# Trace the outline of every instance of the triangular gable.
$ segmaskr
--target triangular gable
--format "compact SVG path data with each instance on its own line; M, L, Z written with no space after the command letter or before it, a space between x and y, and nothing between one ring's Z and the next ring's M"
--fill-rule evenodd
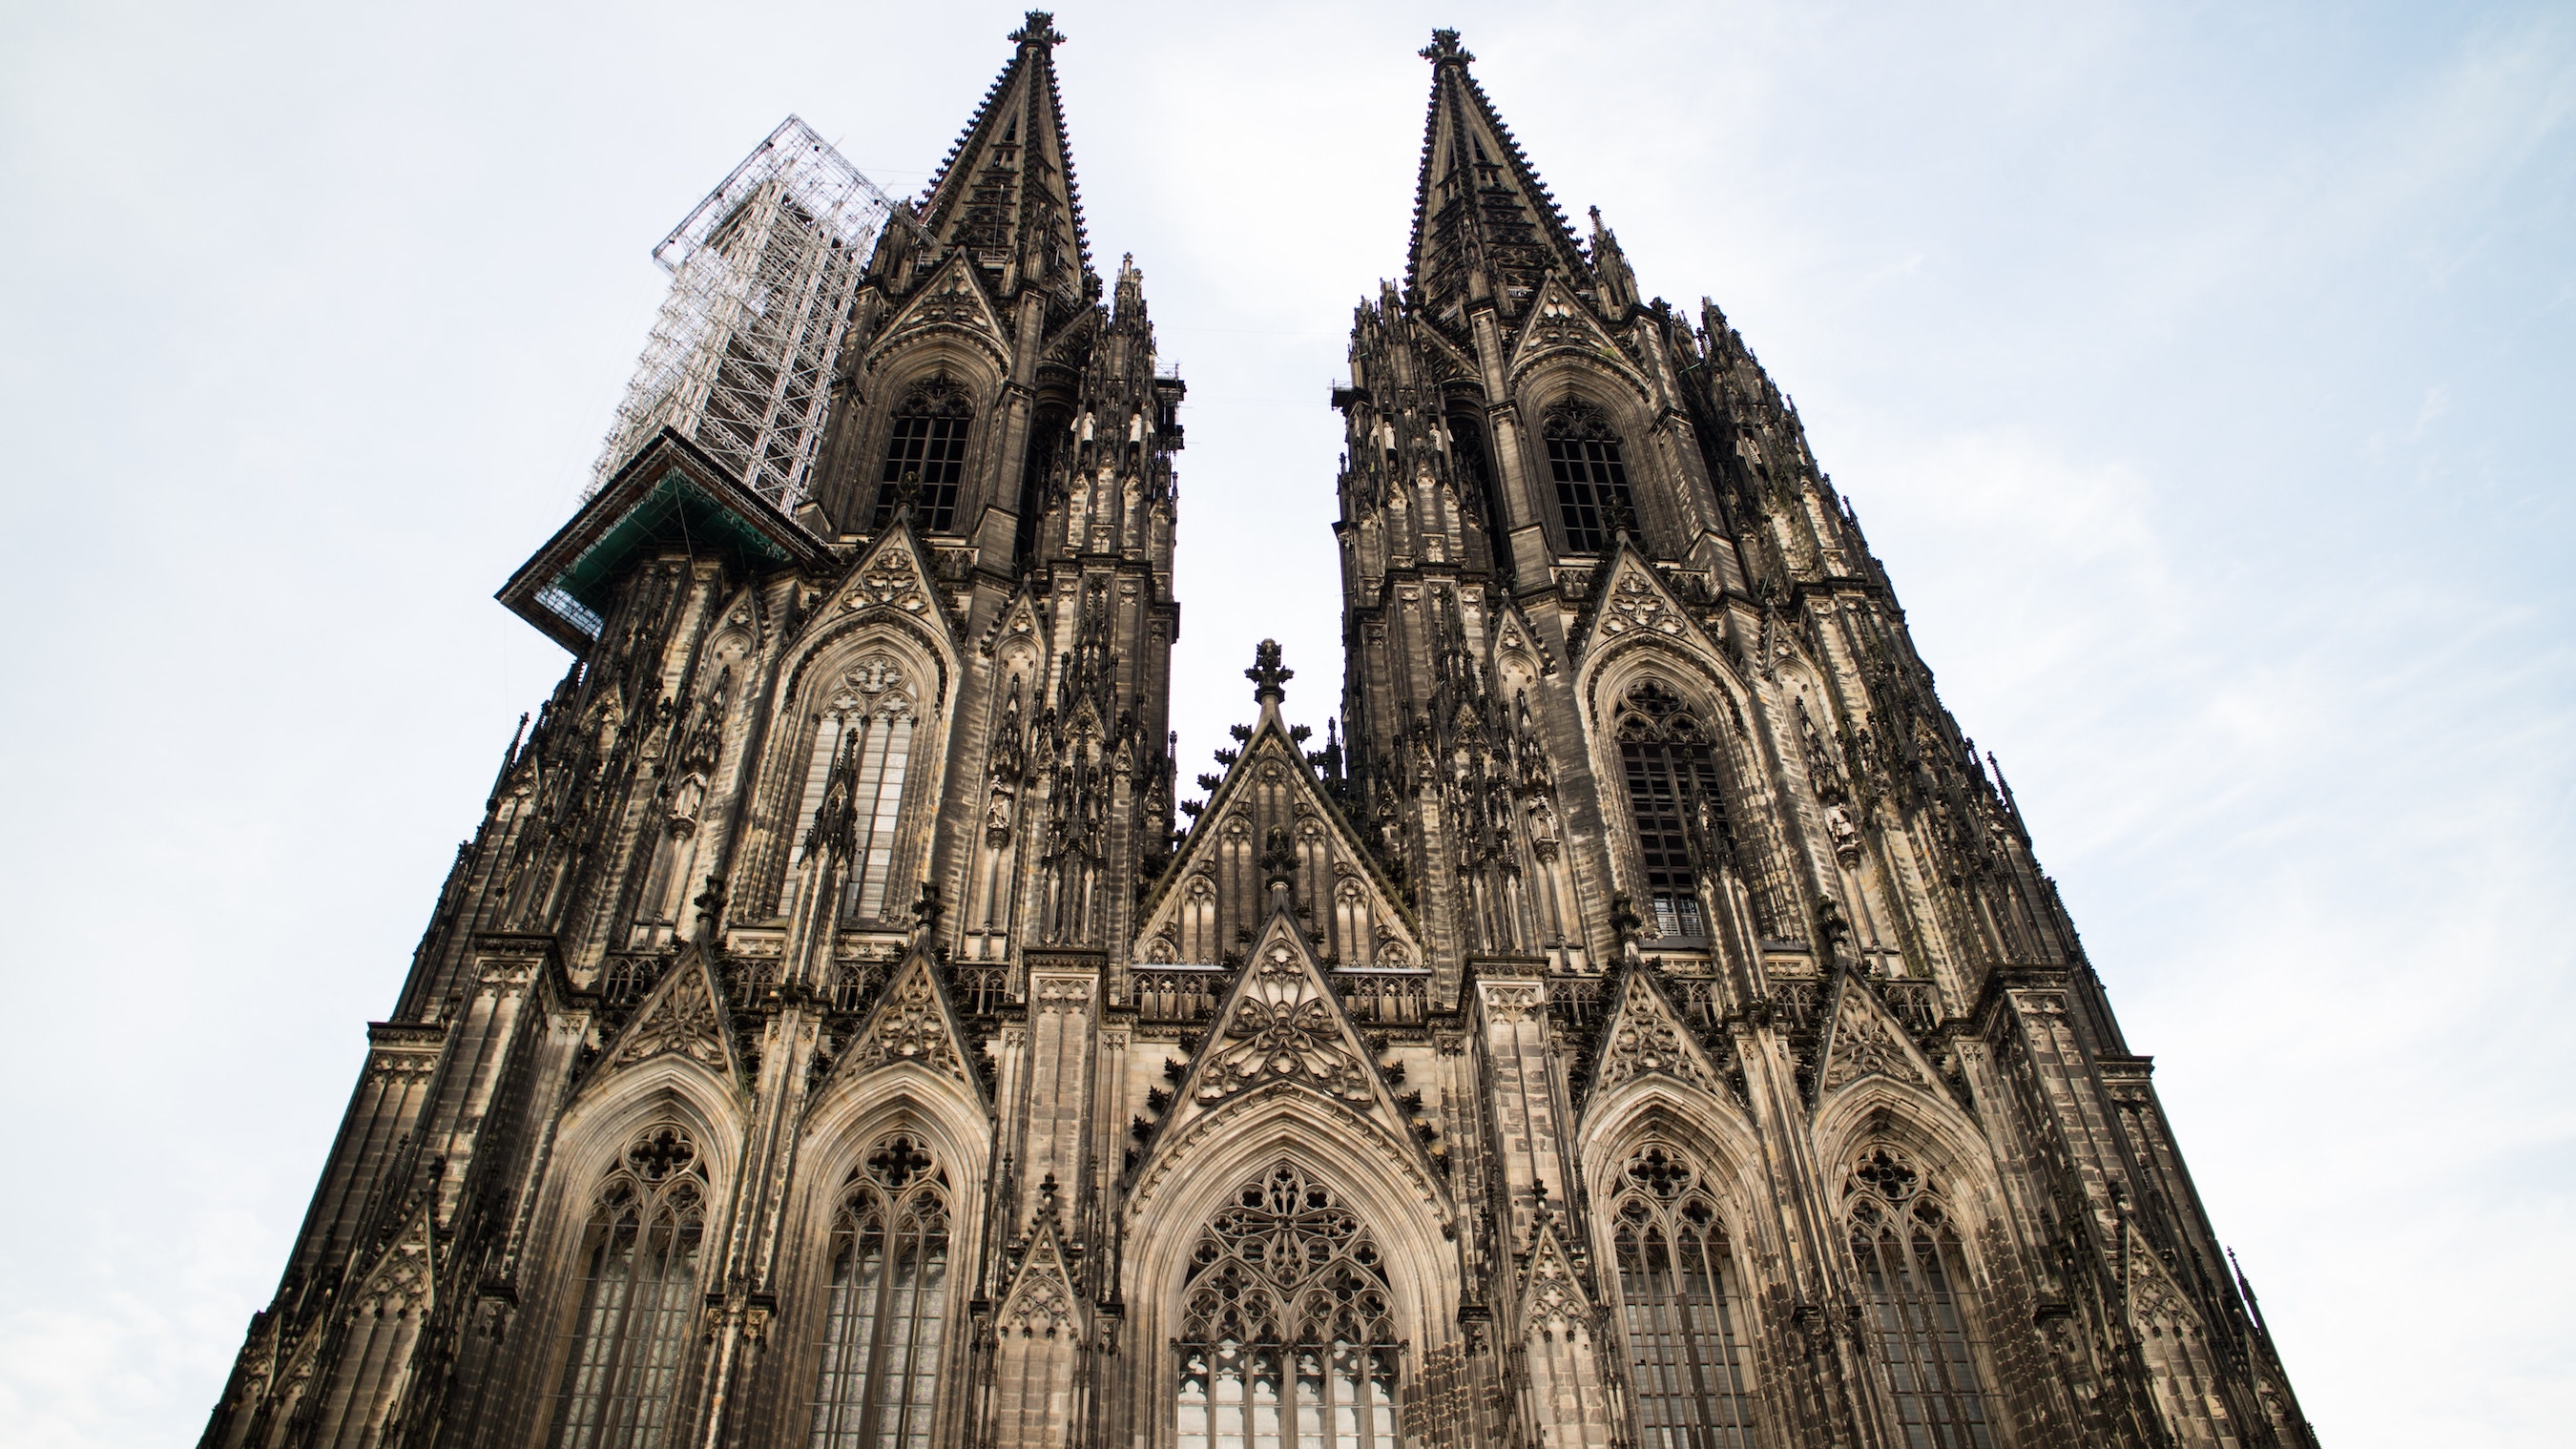
M1507 370L1515 374L1548 354L1570 350L1608 364L1637 382L1644 380L1617 340L1600 321L1591 306L1576 295L1560 275L1551 272L1534 296L1530 312L1511 351Z
M953 642L952 632L935 583L936 571L911 526L891 527L871 545L844 576L825 603L810 616L814 628L844 617L884 612L930 623Z
M1719 1070L1648 972L1632 967L1626 971L1617 1001L1602 1032L1599 1056L1587 1096L1595 1099L1637 1077L1659 1074L1675 1077L1720 1097L1727 1093Z
M1290 1086L1313 1091L1404 1144L1427 1181L1438 1181L1411 1125L1409 1114L1384 1081L1371 1050L1353 1026L1327 981L1322 965L1287 910L1275 910L1214 1016L1214 1024L1182 1077L1173 1106L1147 1147L1147 1162L1195 1120L1221 1110L1234 1099L1266 1087Z
M2123 1224L2123 1250L2126 1261L2125 1303L2133 1328L2142 1332L2184 1326L2197 1334L2203 1326L2193 1304L2157 1254L2132 1223Z
M866 360L871 369L894 349L917 335L937 331L953 332L968 338L1004 367L1008 367L1008 332L964 255L953 256L937 274L914 290L879 331Z
M1558 663L1544 636L1537 631L1517 601L1506 597L1491 611L1492 657L1498 659L1505 653L1518 652L1530 658L1541 675L1552 676L1558 672Z
M1574 633L1571 648L1579 655L1635 637L1658 637L1689 644L1709 658L1722 657L1688 609L1623 535L1615 543L1609 560L1594 573L1587 613Z
M974 1048L968 1042L926 947L917 944L896 970L863 1023L836 1059L829 1082L905 1062L913 1062L966 1087L981 1104L984 1096L981 1075L972 1065Z
M1070 1337L1079 1342L1085 1338L1085 1305L1070 1281L1070 1273L1053 1223L1040 1223L1025 1258L1004 1295L994 1321L997 1334L1004 1339Z
M1588 1343L1594 1308L1550 1215L1540 1222L1523 1275L1519 1313L1522 1331L1547 1341Z
M1368 850L1324 793L1300 746L1290 736L1276 709L1264 709L1263 718L1209 798L1173 864L1159 877L1140 914L1139 952L1156 937L1175 935L1185 897L1182 883L1203 872L1212 875L1222 890L1231 875L1215 867L1221 850L1221 824L1275 767L1294 801L1304 807L1297 816L1316 818L1332 840L1335 862L1351 866L1345 879L1356 881L1367 896L1372 919L1383 924L1416 966L1427 961L1411 912L1404 908ZM1327 910L1329 902L1308 902L1315 911Z
M1863 1077L1876 1074L1923 1088L1935 1088L1940 1081L1933 1067L1865 981L1856 974L1846 973L1841 980L1821 1057L1824 1067L1819 1076L1819 1098Z
M694 943L685 949L618 1036L606 1055L606 1070L612 1071L668 1053L680 1054L735 1082L740 1077L719 1003L721 995L709 971L704 954Z
M355 1292L345 1300L358 1311L386 1316L425 1312L433 1305L435 1276L435 1234L431 1221L431 1199L425 1193L402 1227L377 1255Z
M1040 595L1036 592L1032 573L978 641L978 652L982 657L992 658L1005 641L1016 638L1029 640L1042 649L1048 636Z

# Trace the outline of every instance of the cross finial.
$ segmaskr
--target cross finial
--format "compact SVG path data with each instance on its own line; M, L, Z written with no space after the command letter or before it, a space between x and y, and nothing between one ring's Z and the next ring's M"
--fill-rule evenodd
M1454 61L1462 65L1472 63L1475 57L1462 46L1458 30L1450 29L1434 29L1431 44L1417 53L1436 65L1446 61Z
M1283 667L1281 646L1275 640L1265 639L1257 645L1255 665L1245 671L1245 676L1256 684L1256 702L1284 700L1284 683L1294 677L1294 671Z
M1032 10L1025 13L1023 28L1012 33L1006 38L1021 45L1038 44L1051 49L1068 38L1054 28L1050 11Z

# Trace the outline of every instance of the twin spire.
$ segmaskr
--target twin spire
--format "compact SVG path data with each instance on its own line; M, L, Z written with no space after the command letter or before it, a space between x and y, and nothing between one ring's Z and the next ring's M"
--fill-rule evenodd
M1474 59L1455 30L1441 29L1420 53L1435 67L1407 268L1408 294L1434 318L1446 318L1471 302L1491 298L1507 312L1516 312L1552 270L1581 290L1596 289L1593 261L1468 68ZM1088 293L1095 285L1052 55L1065 38L1047 11L1030 11L1010 37L1017 48L924 193L917 213L924 231L939 247L959 247L991 266L1017 259L1020 276L1071 293Z

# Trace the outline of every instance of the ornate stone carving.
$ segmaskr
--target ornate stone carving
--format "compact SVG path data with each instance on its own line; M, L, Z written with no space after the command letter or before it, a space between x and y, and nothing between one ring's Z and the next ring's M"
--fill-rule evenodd
M915 954L904 964L886 990L876 1010L845 1053L846 1070L855 1072L902 1061L918 1062L959 1081L972 1084L959 1044L951 1033L927 956Z
M1298 1081L1359 1107L1373 1102L1369 1064L1350 1048L1337 1012L1311 969L1286 944L1274 944L1251 970L1251 979L1235 1000L1217 1044L1199 1074L1194 1094L1201 1103L1210 1106L1250 1087L1273 1081Z

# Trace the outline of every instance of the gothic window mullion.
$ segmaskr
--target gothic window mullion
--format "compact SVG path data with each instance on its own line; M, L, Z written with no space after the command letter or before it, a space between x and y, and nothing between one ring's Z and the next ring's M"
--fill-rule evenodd
M1616 1193L1615 1263L1642 1449L1749 1449L1754 1444L1749 1385L1743 1373L1727 1274L1727 1243L1712 1206L1692 1189L1697 1174L1669 1149L1652 1145L1632 1158Z

